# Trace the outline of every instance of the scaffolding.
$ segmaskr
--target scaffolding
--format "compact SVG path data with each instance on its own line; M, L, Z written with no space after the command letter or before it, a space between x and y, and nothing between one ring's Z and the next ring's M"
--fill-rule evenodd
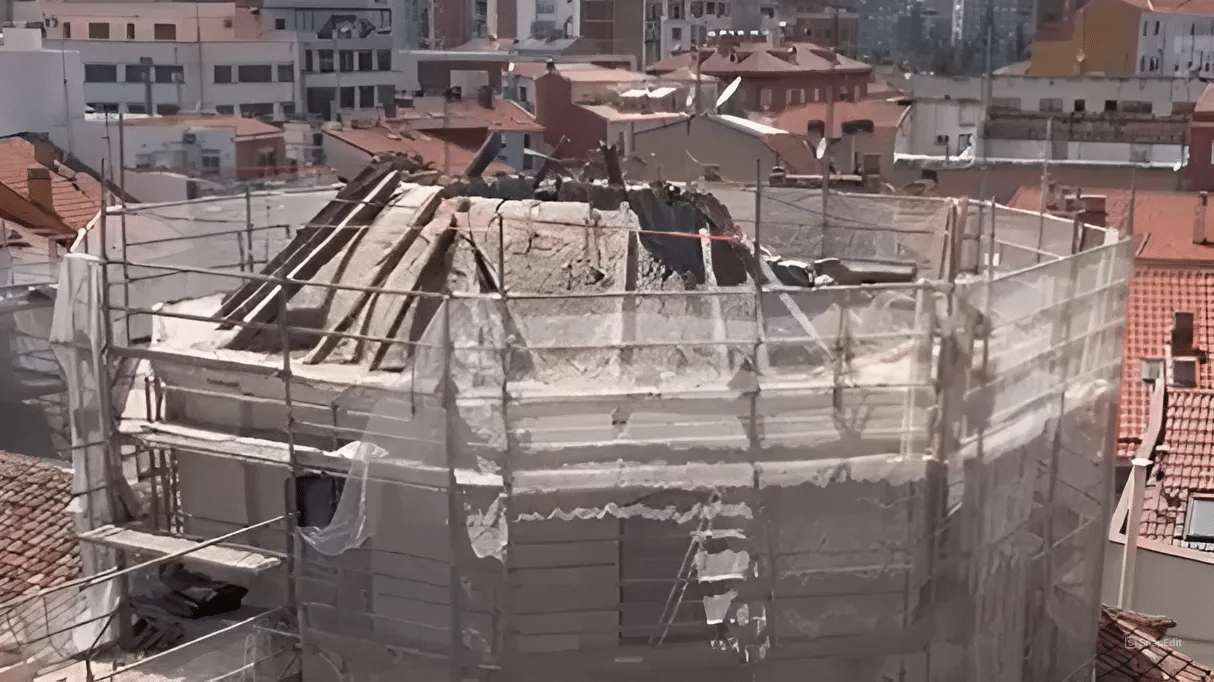
M745 236L716 211L630 188L620 208L571 207L586 217L575 224L554 219L560 206L500 199L448 198L390 173L352 181L258 273L169 258L71 256L59 289L73 292L76 333L66 362L135 377L115 409L123 417L117 435L75 433L86 481L84 541L104 554L93 569L111 589L93 617L127 619L144 582L175 562L248 590L245 602L186 645L121 663L109 676L203 679L420 680L763 679L1074 681L1090 679L1099 616L1104 534L1111 508L1114 412L1130 249L1102 229L965 201L831 195L829 205L884 205L862 225L804 215L802 229L818 229L815 257L912 265L919 276L896 283L802 287L782 284L764 234L794 249L795 221L777 221L761 189L749 189L754 227ZM190 300L148 305L153 272L208 287ZM106 337L114 316L152 332L149 346ZM78 653L123 639L118 627ZM146 273L134 294L120 271ZM379 257L364 268L359 239ZM690 214L699 229L668 229ZM864 228L877 240L840 236ZM82 402L106 391L72 391Z

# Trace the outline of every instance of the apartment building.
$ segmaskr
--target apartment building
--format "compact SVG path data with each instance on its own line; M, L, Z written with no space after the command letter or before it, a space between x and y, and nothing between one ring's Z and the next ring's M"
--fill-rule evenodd
M297 48L295 35L265 16L232 2L156 2L100 3L18 0L13 9L19 20L41 23L45 30L47 48L78 52L84 65L84 100L96 111L170 115L185 111L208 111L249 116L292 115L299 109Z
M759 20L754 22L753 12L737 14L738 8L748 8L748 4L724 0L667 0L663 5L664 12L658 28L660 32L660 54L649 62L668 57L680 51L708 43L710 33L734 30L761 31L774 31L780 28L782 17L775 2L763 2L757 6Z
M1039 34L1033 46L1031 64L1028 73L1036 75L1066 75L1078 73L1101 73L1109 75L1144 75L1186 78L1197 77L1209 78L1214 71L1214 6L1204 3L1151 2L1147 0L1092 0L1063 22Z
M914 104L899 126L897 149L902 158L974 159L984 155L994 160L1048 160L1052 163L1115 164L1135 163L1162 168L1172 168L1184 162L1188 119L1205 86L1201 81L1166 78L1141 78L996 76L991 81L990 109L984 113L981 77L955 78L924 75L911 78Z

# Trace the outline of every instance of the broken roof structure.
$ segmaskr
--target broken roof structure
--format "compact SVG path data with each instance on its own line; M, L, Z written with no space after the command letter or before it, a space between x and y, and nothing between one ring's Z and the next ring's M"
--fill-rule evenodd
M772 679L1063 680L1094 665L1112 446L1107 424L1115 400L1129 243L1111 232L1060 221L1044 224L1069 236L1044 239L1012 210L949 200L881 198L864 212L864 198L828 195L819 237L791 256L764 245L765 237L815 229L775 218L752 190L749 230L734 223L728 201L689 187L536 182L525 177L457 182L385 161L354 178L255 275L159 263L140 265L230 278L228 292L128 311L154 319L150 346L63 341L80 367L115 356L147 377L145 395L127 401L120 431L139 461L170 456L131 488L150 487L135 522L99 493L81 493L86 542L155 562L198 554L195 570L245 589L245 604L303 642L296 669L303 679L372 680L408 665L414 679L523 678L735 679L762 671ZM71 255L62 288L76 293L57 319L86 330L102 268L94 259ZM80 432L94 483L107 472L97 433ZM78 391L81 410L99 392Z

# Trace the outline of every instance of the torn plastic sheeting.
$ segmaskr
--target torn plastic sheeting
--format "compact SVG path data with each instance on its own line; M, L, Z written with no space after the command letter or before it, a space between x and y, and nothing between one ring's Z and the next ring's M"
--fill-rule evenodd
M698 463L682 465L646 464L617 461L609 464L544 470L516 471L513 478L513 489L516 494L529 494L586 490L607 490L615 488L702 489L707 488L737 488L754 486L754 469L749 463L720 464Z
M705 596L702 600L705 612L705 616L707 624L714 625L724 623L734 599L739 595L735 590L730 590L722 594Z
M482 513L473 509L471 504L466 502L464 506L466 518L466 525L471 547L476 556L481 559L492 556L502 561L508 541L509 528L505 514L505 494L499 494Z
M750 554L747 550L735 551L726 549L719 552L709 552L702 549L697 551L695 561L698 582L717 582L729 580L745 580L747 572L750 567Z
M710 504L697 503L685 510L672 506L661 508L650 507L643 504L619 505L615 503L610 503L601 507L579 508L570 511L555 509L546 515L538 512L518 514L517 521L572 520L595 520L610 517L621 519L638 517L660 521L673 521L680 524L687 523L705 518L729 517L753 519L753 513L749 506L743 503L735 504L714 503Z
M883 481L895 487L925 478L928 456L906 456L890 454L787 462L763 462L757 464L759 485L763 487L774 486L783 487L807 484L823 487L830 484L847 481L870 482Z

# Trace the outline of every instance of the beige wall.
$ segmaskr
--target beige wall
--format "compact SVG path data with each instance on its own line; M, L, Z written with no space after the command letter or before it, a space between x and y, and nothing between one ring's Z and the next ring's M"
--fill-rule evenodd
M1138 28L1141 9L1122 0L1093 0L1075 14L1066 27L1058 27L1054 33L1034 41L1028 75L1072 75L1080 72L1076 57L1081 49L1084 57L1082 72L1129 76L1135 73L1138 48Z
M1125 608L1149 615L1158 615L1173 619L1178 624L1166 636L1180 640L1178 651L1205 665L1214 665L1214 614L1214 592L1208 588L1214 581L1214 555L1143 539L1139 541L1132 600ZM1124 537L1108 540L1103 585L1103 599L1106 604L1117 605L1124 545Z
M657 129L634 134L635 153L644 163L645 180L689 181L702 178L703 165L719 164L722 180L754 183L755 177L755 160L759 159L761 176L765 179L775 161L775 154L757 137L698 116L689 123L678 123Z

